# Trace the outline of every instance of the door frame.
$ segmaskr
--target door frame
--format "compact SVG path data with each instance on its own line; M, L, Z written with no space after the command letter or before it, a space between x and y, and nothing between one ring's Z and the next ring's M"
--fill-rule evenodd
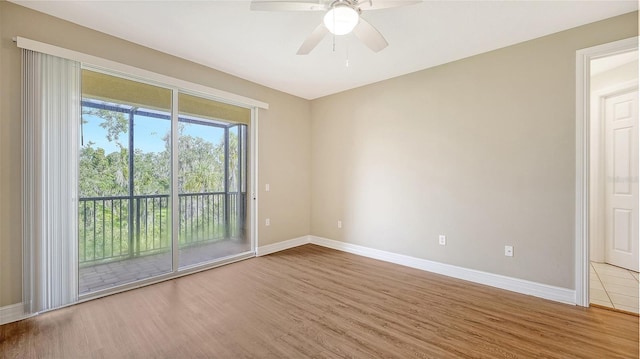
M575 125L576 133L575 151L576 155L575 178L576 183L575 192L575 304L584 307L589 307L589 261L590 257L589 224L590 182L589 178L590 168L590 120L591 102L590 79L590 64L591 60L638 49L638 36L579 50L576 51L576 121Z

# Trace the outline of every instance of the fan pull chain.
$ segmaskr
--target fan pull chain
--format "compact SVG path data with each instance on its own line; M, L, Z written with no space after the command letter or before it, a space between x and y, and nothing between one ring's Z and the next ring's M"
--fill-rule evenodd
M350 42L351 41L347 40L346 53L346 58L345 67L349 68L349 56Z
M336 48L336 37L335 33L332 33L333 43L333 51L335 54ZM333 16L333 26L335 30L336 17L334 16Z

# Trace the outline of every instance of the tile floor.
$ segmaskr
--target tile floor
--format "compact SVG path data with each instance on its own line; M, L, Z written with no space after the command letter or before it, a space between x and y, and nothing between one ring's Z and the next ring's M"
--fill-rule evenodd
M636 313L640 313L639 292L640 281L638 273L604 263L591 262L590 277L590 303Z

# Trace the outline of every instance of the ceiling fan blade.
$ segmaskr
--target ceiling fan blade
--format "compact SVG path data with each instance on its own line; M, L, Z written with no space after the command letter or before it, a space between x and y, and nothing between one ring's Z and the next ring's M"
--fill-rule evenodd
M419 0L360 0L357 5L361 10L375 10L389 8L405 6L411 5L424 2Z
M295 1L252 1L250 5L250 10L255 11L323 11L328 9L326 3L313 2Z
M303 43L299 49L296 55L307 55L315 48L328 32L328 30L322 22L307 38Z
M388 43L379 31L361 17L358 24L354 29L354 34L368 47L374 52L378 52L387 47Z

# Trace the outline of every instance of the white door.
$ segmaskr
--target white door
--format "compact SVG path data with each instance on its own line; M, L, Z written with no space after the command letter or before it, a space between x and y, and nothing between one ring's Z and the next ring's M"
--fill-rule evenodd
M639 218L638 205L638 154L639 150L638 133L638 89L633 91L609 97L605 101L605 181L606 185L605 206L605 229L606 233L605 254L605 259L607 263L635 271L639 271L639 251L638 224Z

